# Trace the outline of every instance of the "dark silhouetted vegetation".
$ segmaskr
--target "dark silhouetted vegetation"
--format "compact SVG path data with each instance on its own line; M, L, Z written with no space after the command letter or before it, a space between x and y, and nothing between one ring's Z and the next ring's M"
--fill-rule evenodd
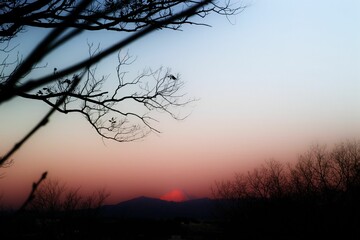
M184 25L206 25L201 19L212 13L228 16L238 13L243 7L234 5L227 1L199 0L164 1L132 0L127 1L117 0L44 0L40 1L26 0L2 0L0 6L0 104L4 104L15 98L24 98L30 101L42 101L51 108L32 128L7 151L0 156L0 169L12 163L11 156L41 128L47 124L54 112L82 114L101 137L121 142L132 141L145 137L149 132L160 132L152 125L157 120L149 113L156 112L164 112L177 119L181 119L171 108L182 106L192 100L183 100L184 94L180 92L183 85L179 75L174 76L169 69L148 70L133 78L127 78L124 67L133 62L128 54L118 55L119 64L116 69L117 76L114 89L105 90L103 84L109 80L107 76L96 76L96 64L103 59L156 30L166 29L179 30ZM58 68L47 69L47 58L65 44L73 42L83 31L109 31L122 33L121 37L110 46L101 51L99 47L89 44L89 56L73 62L67 62L67 66L62 69ZM40 42L35 42L29 54L23 58L21 54L15 52L16 47L11 41L22 35L27 42L31 37L25 37L32 28L48 29ZM48 173L44 172L39 181L35 182L30 193L22 208L24 208L33 200L35 192ZM189 19L196 15L198 19Z
M183 84L179 79L179 75L175 76L168 70L145 71L133 79L126 79L126 72L121 70L131 62L129 55L119 56L119 64L117 71L116 87L108 91L103 88L104 81L109 81L106 76L98 77L95 73L95 66L98 62L111 54L121 50L122 48L156 30L167 29L179 30L183 24L207 25L190 19L193 15L203 18L212 13L228 16L235 14L241 10L240 6L235 7L228 1L213 1L209 0L189 1L158 1L136 0L125 1L113 0L109 1L81 0L55 0L33 1L26 0L16 1L9 0L0 2L0 50L1 54L0 63L0 105L16 97L20 97L35 101L42 101L51 107L50 111L7 153L0 158L0 166L10 159L10 156L40 128L46 125L51 115L56 111L66 114L71 113L82 114L100 136L120 142L136 140L145 136L152 131L158 132L153 126L154 117L149 112L160 111L170 114L173 118L179 118L170 108L185 105L189 100L180 101L184 95L179 92ZM90 56L71 63L63 69L56 68L45 71L46 66L38 66L41 62L46 61L47 57L63 45L72 41L84 31L100 31L105 30L123 33L121 40L101 51L90 44ZM24 35L29 28L49 29L49 33L37 45L25 59L11 55L15 47L11 45L10 41L19 35ZM130 110L119 106L126 105ZM141 110L133 110L140 106Z
M58 180L50 179L46 179L38 188L34 194L32 200L23 208L19 211L12 211L4 208L0 215L1 226L4 227L1 236L5 239L71 239L75 237L77 239L90 238L97 239L90 235L94 233L101 234L96 230L100 225L100 208L109 195L104 189L94 192L89 195L82 194L79 188L70 188Z
M214 199L201 199L180 203L174 203L143 197L127 201L119 204L102 206L108 194L103 190L86 197L80 193L80 188L70 188L58 181L47 179L37 190L32 202L21 212L1 211L0 224L3 228L3 236L9 239L158 239L169 239L174 238L191 239L300 239L316 237L320 239L339 237L343 239L357 239L360 233L359 225L360 221L360 141L347 141L336 145L331 149L318 145L312 147L305 153L299 156L296 162L286 164L272 160L245 174L236 174L232 180L217 182L213 187Z
M293 239L302 239L312 236L328 237L341 236L345 239L357 239L360 232L360 141L348 141L336 145L332 150L318 145L314 146L307 152L299 157L297 163L288 165L272 160L268 161L260 167L246 174L237 174L233 180L217 182L213 188L214 197L222 200L218 206L222 217L226 220L224 224L227 234L240 236L244 239L257 239L261 238L274 239L284 238Z

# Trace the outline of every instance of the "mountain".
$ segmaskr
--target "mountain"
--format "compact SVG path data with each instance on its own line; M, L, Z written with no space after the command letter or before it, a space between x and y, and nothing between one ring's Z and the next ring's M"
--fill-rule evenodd
M213 216L215 204L215 201L208 198L197 199L180 202L172 202L154 198L143 197L139 197L131 200L125 201L115 205L106 205L101 208L101 214L106 217L112 217L128 219L128 218L135 219L165 219L182 218L205 219L211 219Z

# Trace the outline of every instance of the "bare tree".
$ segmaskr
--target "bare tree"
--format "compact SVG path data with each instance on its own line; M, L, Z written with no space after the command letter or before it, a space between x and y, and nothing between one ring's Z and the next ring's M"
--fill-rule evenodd
M331 153L331 157L334 167L334 171L337 175L339 189L346 192L350 190L356 186L360 186L360 141L347 141L336 145Z
M103 29L122 32L134 32L150 25L153 25L178 13L178 12L191 6L203 2L199 0L192 1L184 0L169 0L165 1L147 0L130 0L126 1L120 0L102 0L87 1L83 10L76 15L76 20L65 24L66 16L71 15L78 5L79 0L47 0L39 1L23 0L17 1L9 0L5 0L0 3L1 16L0 17L0 40L5 41L15 36L23 31L29 26L33 27L46 28L69 27L81 30L95 31ZM237 12L240 8L231 6L230 1L208 1L208 5L202 6L194 11L192 15L197 15L203 18L211 12L215 12L222 15L231 15ZM178 30L184 24L189 24L206 25L206 24L189 20L190 14L167 22L167 24L158 27Z
M285 169L284 165L279 162L274 160L264 162L266 163L259 168L256 168L252 171L250 171L246 174L239 173L235 174L234 179L225 181L216 182L212 189L213 197L218 198L231 200L239 199L243 200L249 198L255 198L264 199L273 198L271 199L284 197L288 193L289 189L289 182L288 173Z
M265 162L265 164L260 167L255 169L251 172L249 172L247 177L247 181L249 185L248 191L250 196L257 198L279 198L284 196L287 192L287 187L288 183L287 174L284 167L281 163L274 160L270 160Z
M253 239L255 233L259 234L255 238L277 238L281 236L302 236L317 233L329 237L335 234L340 234L344 236L353 236L358 230L359 220L360 180L360 141L347 141L336 145L333 149L328 150L323 146L317 145L313 146L306 152L298 157L298 161L287 169L283 164L272 160L267 162L259 168L245 174L237 174L233 179L221 182L217 182L213 188L213 196L218 199L222 199L220 207L220 216L230 220L229 227L224 230L234 236L239 233L239 237Z
M29 99L42 101L51 106L51 110L18 142L0 160L0 165L4 164L14 152L22 146L34 133L48 122L51 115L56 111L64 113L81 113L102 137L120 142L136 140L145 136L152 131L159 131L150 124L156 119L148 113L154 110L158 110L168 113L173 117L179 118L170 108L185 105L190 100L181 100L183 96L180 90L183 84L177 75L172 74L170 70L157 69L145 71L134 79L125 79L125 73L121 69L131 61L127 54L119 57L117 88L107 91L102 88L102 84L107 80L106 76L98 78L95 74L95 69L94 65L104 58L151 32L163 28L178 30L185 24L207 25L190 19L194 15L203 18L212 12L228 16L238 13L244 7L232 5L230 1L223 1L201 0L191 1L183 0L179 1L169 0L165 1L133 0L126 1L114 0L52 0L36 1L26 0L16 1L10 0L0 2L0 41L4 44L2 50L4 56L0 64L0 104L18 96ZM39 68L38 64L56 49L73 39L84 31L97 31L106 30L129 33L120 41L101 51L97 49L90 51L90 57L74 63L64 69L54 69L53 73L35 78L28 77L34 69ZM50 30L49 34L42 40L24 60L18 57L14 61L10 61L8 55L11 51L9 41L20 34L25 34L29 27L45 28ZM125 103L129 105L130 101L143 107L143 111L137 112L117 108L118 103ZM133 89L130 93L124 95L125 89Z
M320 196L327 197L327 195L334 191L339 191L339 183L341 176L338 167L334 161L331 152L327 150L325 146L314 145L304 154L300 155L298 161L293 168L290 169L291 184L293 188L293 192L298 195L309 196Z
M31 203L30 208L39 211L49 211L51 212L60 211L62 207L62 202L65 194L66 186L63 182L62 184L59 180L48 179L39 187L34 198Z
M267 183L269 190L271 199L272 198L281 198L287 195L289 190L288 185L289 185L288 174L283 164L278 161L276 161L272 159L272 160L267 161L265 167L267 169L266 174L267 172Z
M105 200L109 197L109 193L104 189L97 190L92 193L88 195L85 195L80 192L80 188L70 188L64 183L59 180L53 179L47 179L38 189L32 201L29 205L28 208L33 211L45 212L49 213L65 211L66 212L77 210L96 209L100 208L103 204Z
M283 164L274 160L267 161L264 165L249 172L245 175L240 173L236 174L234 179L220 182L217 182L213 188L213 194L215 198L232 199L259 198L266 198L273 199L292 196L297 198L306 197L323 197L334 192L339 193L346 193L350 191L359 191L360 181L360 141L347 141L336 145L331 151L327 150L325 146L316 145L311 147L307 152L299 156L298 161L292 166L286 169Z
M153 112L163 112L167 113L177 120L181 118L171 111L176 107L181 107L193 100L184 98L184 93L181 93L181 89L184 83L180 79L179 75L174 76L169 69L160 68L154 71L150 69L144 71L139 75L132 79L127 79L125 67L134 62L128 53L123 54L119 51L118 58L119 63L116 69L117 75L117 87L106 92L103 86L106 80L109 80L108 76L96 77L96 66L92 68L87 69L84 77L84 81L80 82L73 92L67 92L76 75L71 78L60 78L53 84L42 88L31 93L19 93L20 97L36 100L41 100L58 111L65 114L72 113L82 114L102 138L111 139L119 142L132 141L142 138L152 131L160 132L152 126L151 122L157 120L152 115ZM57 107L56 103L67 93L65 101ZM99 48L90 53L95 54ZM90 51L92 51L92 45L89 45Z
M75 189L70 189L65 193L65 197L62 204L63 205L62 209L66 212L73 211L80 208L81 202L83 198L79 193L80 188L73 188Z
M35 27L54 29L37 47L32 53L8 78L2 88L0 103L16 96L18 91L28 91L59 78L88 67L101 59L150 32L157 29L168 28L176 30L180 29L183 24L196 24L205 25L188 19L194 15L204 17L212 12L228 16L236 13L243 8L231 6L230 1L222 1L218 2L209 0L189 1L185 0L177 1L172 0L166 1L131 0L127 1L108 0L104 1L90 0L57 0L33 1L23 0L21 1L6 1L0 4L0 32L3 36L2 41L8 41L28 26ZM21 78L30 71L40 60L66 42L71 40L85 30L91 31L100 30L107 30L123 32L134 32L134 34L93 57L74 64L68 68L58 72L57 76L49 75L39 79L29 81L21 86L16 86Z
M103 84L107 79L106 75L99 78L95 73L96 68L95 64L104 58L151 32L155 30L166 28L177 30L184 24L207 25L203 23L192 21L190 17L196 15L203 18L211 12L227 16L238 13L243 7L234 7L227 1L198 0L194 1L183 0L179 1L169 0L165 1L133 0L126 1L114 0L46 0L42 1L24 0L17 1L5 0L0 3L0 81L0 105L15 97L21 97L31 100L43 101L52 108L44 115L36 125L7 152L0 159L0 168L10 164L10 157L15 152L42 127L46 125L54 112L82 114L102 137L120 142L136 140L145 136L152 131L159 132L150 123L156 119L148 112L156 110L168 113L175 118L179 118L170 108L185 105L190 100L181 100L183 96L180 90L183 84L180 80L178 75L174 75L168 70L148 70L133 79L127 79L122 69L131 61L128 54L119 57L117 88L108 91L103 89ZM101 51L90 46L90 57L70 64L67 68L59 70L55 68L53 73L34 78L31 73L36 69L47 66L39 66L40 62L65 43L72 40L84 31L96 31L106 30L130 33L120 41ZM15 47L11 47L10 41L20 34L25 34L29 27L35 27L49 29L49 33L38 44L24 60L18 55L14 58L9 57ZM24 209L35 198L35 192L46 177L46 171L34 184L28 198L20 209ZM135 112L130 109L117 108L118 102L129 105L130 101L143 107L140 112ZM76 192L69 193L68 207L75 206L77 201ZM56 201L51 205L56 208Z

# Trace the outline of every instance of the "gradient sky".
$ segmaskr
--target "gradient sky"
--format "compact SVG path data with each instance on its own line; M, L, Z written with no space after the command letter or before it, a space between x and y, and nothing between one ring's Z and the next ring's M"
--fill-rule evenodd
M81 116L55 114L46 128L42 129L13 156L14 166L0 171L6 174L0 181L0 188L5 202L20 203L30 190L32 184L45 170L49 171L49 177L61 179L70 186L80 186L84 193L104 187L111 193L108 203L114 203L137 196L159 197L174 189L181 189L191 196L202 197L210 195L210 188L214 181L231 178L235 172L245 172L271 158L281 161L293 161L312 144L317 143L330 145L343 140L360 138L360 2L356 0L336 1L254 0L242 2L249 6L239 15L227 19L213 14L204 20L213 27L185 26L181 32L167 30L155 32L127 47L130 53L138 59L130 68L136 73L147 67L155 69L161 66L168 67L179 73L186 84L185 90L189 97L197 97L199 101L182 110L185 115L191 113L185 121L176 121L165 115L159 115L161 134L152 134L141 141L126 143L103 141ZM2 154L33 126L48 109L43 103L17 99L0 106L0 154ZM86 33L48 58L46 71L51 72L54 67L60 68L88 53L86 41L101 43L102 48L119 39L119 33ZM27 33L15 39L22 44L17 49L25 56L33 43L44 35L44 31L29 28ZM100 73L111 73L110 78L115 78L116 55L99 63Z

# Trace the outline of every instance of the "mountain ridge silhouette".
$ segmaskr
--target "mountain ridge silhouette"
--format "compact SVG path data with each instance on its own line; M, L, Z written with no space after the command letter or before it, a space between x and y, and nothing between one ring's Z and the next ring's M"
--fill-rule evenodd
M182 218L205 219L209 219L213 217L214 209L216 201L209 198L205 198L193 199L181 202L168 201L144 196L142 196L112 205L106 205L101 207L100 211L103 216L127 219L165 219Z

